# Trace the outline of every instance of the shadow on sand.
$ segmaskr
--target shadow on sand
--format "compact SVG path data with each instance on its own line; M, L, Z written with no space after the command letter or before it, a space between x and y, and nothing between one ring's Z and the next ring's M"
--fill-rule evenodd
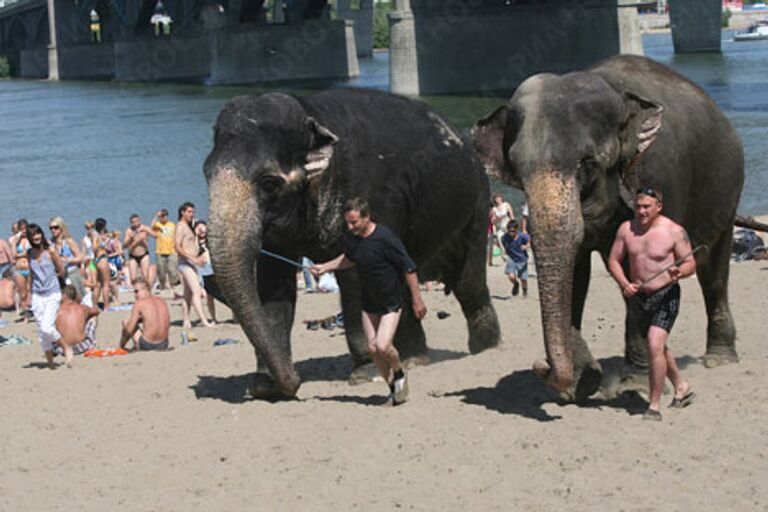
M197 383L190 386L198 399L208 398L216 399L235 404L243 403L251 400L248 389L256 373L252 372L246 374L223 377L208 375L199 375ZM351 356L347 354L342 355L313 358L297 362L295 366L303 382L330 381L347 381L354 365ZM357 403L364 405L380 405L386 402L387 397L376 396L368 397L362 397L358 395L342 395L333 397L313 397L321 400ZM429 352L430 363L436 363L463 358L470 354L463 352L439 349L434 349Z
M495 387L481 387L434 395L438 397L461 397L464 403L481 406L500 413L517 415L543 422L561 419L561 416L552 416L541 407L548 402L566 406L567 402L563 400L530 370L519 370L499 380ZM643 414L647 407L647 401L637 392L628 391L611 398L590 398L580 403L578 406L596 408L609 407L626 411L629 416ZM603 384L600 391L606 396L613 396L606 391L612 384L619 382L624 358L616 356L599 360L604 372ZM691 365L699 364L699 358L686 355L676 359L681 371Z

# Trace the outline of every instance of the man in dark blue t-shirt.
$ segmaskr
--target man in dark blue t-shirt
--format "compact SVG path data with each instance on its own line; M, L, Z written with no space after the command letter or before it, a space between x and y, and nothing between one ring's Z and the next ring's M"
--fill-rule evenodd
M514 296L518 295L520 286L522 283L523 295L527 297L528 285L528 255L527 251L530 246L530 236L525 233L519 233L517 222L513 220L508 223L507 228L507 232L502 237L502 241L507 257L505 272L513 285L511 294Z
M393 341L405 299L406 284L411 295L413 310L417 319L422 319L426 314L426 308L420 294L415 264L407 253L401 240L388 228L371 220L369 207L366 201L360 198L348 200L344 207L344 217L348 232L342 239L343 254L330 261L312 266L311 272L317 276L326 272L344 269L356 266L359 274L362 296L362 322L372 359L390 388L393 404L399 405L408 399L408 388L406 376Z

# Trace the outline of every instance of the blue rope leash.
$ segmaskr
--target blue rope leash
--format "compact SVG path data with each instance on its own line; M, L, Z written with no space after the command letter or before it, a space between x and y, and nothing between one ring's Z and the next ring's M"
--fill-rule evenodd
M261 249L261 253L265 255L292 265L302 269L307 269L311 267L303 265L300 263L280 255L274 253L264 249Z

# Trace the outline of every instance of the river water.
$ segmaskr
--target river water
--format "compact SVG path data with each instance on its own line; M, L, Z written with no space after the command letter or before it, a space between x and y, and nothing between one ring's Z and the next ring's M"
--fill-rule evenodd
M110 229L124 230L131 212L139 213L146 223L159 208L168 208L173 219L180 203L190 200L197 204L199 217L207 218L207 194L201 166L212 144L212 125L221 106L232 96L263 92L255 87L214 87L198 85L137 84L0 80L0 236L7 237L13 220L23 216L46 227L49 217L62 215L77 238L82 237L84 220L100 216L107 218ZM732 43L732 31L724 34L722 54L674 56L669 34L644 35L645 54L674 68L702 86L724 110L742 137L746 155L746 181L739 210L751 214L768 212L768 168L768 45L768 41ZM501 104L504 98L442 96L423 98L461 127L467 129L477 119ZM338 86L388 88L388 54L378 52L373 59L361 61L361 77ZM507 192L518 205L522 195L495 183L494 188Z

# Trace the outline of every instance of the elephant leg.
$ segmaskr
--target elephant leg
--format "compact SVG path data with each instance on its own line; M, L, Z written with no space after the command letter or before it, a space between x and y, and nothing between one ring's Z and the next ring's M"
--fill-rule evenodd
M731 244L731 235L729 231L720 237L716 243L709 248L709 254L705 253L697 259L697 274L704 298L708 320L706 353L703 360L705 367L710 368L733 362L739 361L735 346L736 329L728 303L728 285Z
M572 326L570 340L574 370L574 383L569 390L562 393L563 398L570 401L583 401L593 394L598 391L602 378L602 369L600 365L594 358L581 334L581 327L584 307L590 281L591 269L591 252L582 250L575 261L572 291L572 299L571 320Z
M491 302L489 291L487 286L486 243L487 234L484 229L475 228L474 232L483 236L470 237L468 252L460 272L458 281L453 291L461 306L467 325L469 337L468 346L471 353L476 354L488 349L499 345L501 338L499 322L496 312Z
M399 353L401 361L407 365L428 363L428 350L425 333L422 324L415 316L409 296L405 301L399 323L394 338L394 344Z
M289 355L291 354L291 342L290 337L295 315L296 291L296 281L294 268L281 262L262 257L257 267L257 276L258 290L266 323L266 327L269 337L277 345L282 346ZM278 390L272 377L258 349L256 349L257 365L257 371L253 379L250 391L253 398L266 399L275 399L283 396Z
M349 377L349 384L354 385L369 382L379 374L377 367L371 361L367 341L362 327L361 306L361 294L358 273L354 267L343 271L337 272L336 276L340 289L342 310L344 315L345 333L348 348L353 361L353 368Z
M626 392L639 392L647 394L649 389L648 371L649 373L647 335L650 325L648 317L642 310L636 300L627 300L626 305L625 330L625 356L619 388L617 392L619 394Z

